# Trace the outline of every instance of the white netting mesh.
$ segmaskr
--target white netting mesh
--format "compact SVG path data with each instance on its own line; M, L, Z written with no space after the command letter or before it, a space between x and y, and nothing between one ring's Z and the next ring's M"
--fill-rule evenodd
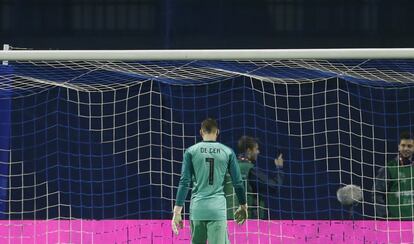
M60 235L68 235L70 240L97 241L101 238L113 238L107 233L113 233L120 242L130 240L145 242L147 237L162 230L165 219L168 226L180 173L183 150L198 141L199 124L207 115L217 118L221 128L221 141L234 148L240 135L250 135L259 138L262 152L257 165L269 178L276 170L272 162L279 153L285 154L284 181L281 186L267 188L251 195L264 198L265 205L260 207L269 213L267 219L251 221L244 227L230 226L230 239L239 244L249 238L261 243L292 241L307 237L322 240L327 236L337 236L339 228L324 234L319 234L319 227L333 220L352 220L361 225L355 233L354 240L374 243L378 241L397 242L391 233L396 233L400 241L412 239L413 225L409 222L376 221L378 204L372 200L373 186L379 168L397 155L400 131L404 130L413 131L414 113L413 79L414 62L407 60L277 60L271 61L85 61L11 62L0 67L0 123L5 130L1 130L0 164L0 218L5 219L0 225L12 229L2 234L5 240L22 240L30 237L49 238L46 242L64 242ZM364 196L349 207L340 205L336 198L336 192L340 187L351 184L361 187ZM119 222L104 225L94 224L99 230L92 228L88 219L147 220L152 222ZM300 231L300 227L318 228L317 234L307 234ZM24 222L24 220L46 219L47 228L40 222ZM386 234L386 239L375 239L371 233ZM163 240L180 241L168 235L160 235ZM150 234L138 231L156 225ZM135 232L133 239L122 235L131 231ZM72 224L54 222L68 219L73 220ZM188 243L188 224L186 234L182 241ZM17 233L15 228L27 229Z

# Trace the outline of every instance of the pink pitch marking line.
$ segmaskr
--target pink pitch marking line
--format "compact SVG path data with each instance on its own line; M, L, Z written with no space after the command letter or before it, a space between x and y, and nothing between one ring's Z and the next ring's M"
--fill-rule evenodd
M0 243L96 243L100 244L108 243L190 243L189 221L185 221L185 227L178 236L173 235L170 225L170 220L48 220L1 220L0 225ZM262 221L249 220L244 226L239 226L232 221L228 221L229 237L232 243L325 243L414 243L414 222L408 221L322 221L296 220L292 221L284 220Z

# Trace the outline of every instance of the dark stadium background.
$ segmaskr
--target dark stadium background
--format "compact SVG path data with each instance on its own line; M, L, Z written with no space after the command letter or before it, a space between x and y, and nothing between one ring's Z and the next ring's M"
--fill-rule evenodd
M0 42L19 47L42 49L156 49L171 48L179 49L190 48L279 48L354 47L412 47L414 42L413 21L414 4L409 0L335 0L212 0L208 1L194 0L42 0L0 0Z

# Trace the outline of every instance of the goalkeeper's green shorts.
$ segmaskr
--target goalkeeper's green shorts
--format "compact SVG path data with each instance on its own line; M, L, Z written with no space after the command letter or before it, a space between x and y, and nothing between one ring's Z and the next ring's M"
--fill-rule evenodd
M198 220L191 220L191 228L192 244L205 244L208 239L208 244L229 244L230 242L228 237L227 226L227 220L221 220L214 221L210 220L208 221Z

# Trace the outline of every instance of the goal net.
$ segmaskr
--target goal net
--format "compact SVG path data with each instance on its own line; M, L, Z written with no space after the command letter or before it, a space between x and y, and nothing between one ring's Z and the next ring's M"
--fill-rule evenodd
M129 61L10 61L0 66L0 242L5 243L33 242L60 243L188 243L190 236L188 217L189 197L185 206L185 227L178 237L172 234L170 224L181 168L184 150L200 140L199 129L201 121L208 117L216 117L221 131L219 141L237 150L237 142L242 135L258 138L260 154L255 165L264 175L253 184L267 183L266 187L257 187L257 191L248 193L260 203L255 207L267 214L258 215L241 227L229 219L229 238L232 243L256 243L341 242L392 243L413 242L414 224L411 219L413 211L398 218L380 214L378 210L390 207L376 200L374 194L412 194L413 188L393 192L376 187L379 169L393 167L387 163L398 156L401 131L414 132L414 61L409 59L343 59L231 60L181 60ZM359 186L363 195L350 205L341 205L337 197L338 189L347 185ZM413 201L388 203L398 209L414 208ZM276 168L274 159L283 154L283 169ZM283 175L283 181L273 185L273 175ZM412 187L414 179L409 175L404 178ZM384 182L396 181L388 174Z

